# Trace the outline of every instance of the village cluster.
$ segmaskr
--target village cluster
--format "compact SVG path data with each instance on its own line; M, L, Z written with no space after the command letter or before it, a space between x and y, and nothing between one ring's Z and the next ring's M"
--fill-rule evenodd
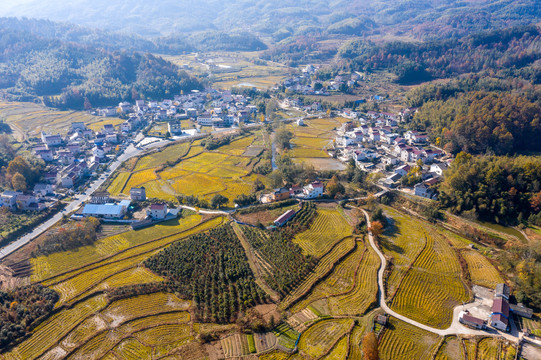
M66 135L42 132L33 149L34 155L45 162L47 166L41 182L35 185L33 189L24 193L20 191L6 191L0 194L0 207L5 206L14 211L41 211L53 205L59 198L77 193L77 189L84 189L85 182L96 177L124 149L131 143L147 144L158 139L144 136L156 123L165 123L173 140L180 136L189 136L198 135L202 126L210 126L215 128L230 127L241 121L247 123L255 120L259 109L250 103L251 99L243 95L235 95L228 91L209 90L194 91L186 95L178 95L161 102L138 100L134 103L122 102L117 106L93 110L92 114L107 117L121 117L126 120L117 126L107 122L98 132L91 129L83 122L73 122ZM181 120L188 120L193 129L182 129ZM115 208L119 218L125 216Z
M337 131L337 136L334 143L338 158L345 162L353 160L358 168L366 172L381 174L378 182L382 187L393 189L400 186L400 180L405 176L414 172L419 179L418 183L414 185L413 194L430 199L437 199L437 194L433 186L442 180L444 171L448 168L452 160L451 156L446 155L444 151L430 144L426 135L415 131L403 131L399 125L411 116L415 109L407 109L397 114L383 112L367 111L368 119L362 118L355 112L344 109L343 116L354 120L345 123Z

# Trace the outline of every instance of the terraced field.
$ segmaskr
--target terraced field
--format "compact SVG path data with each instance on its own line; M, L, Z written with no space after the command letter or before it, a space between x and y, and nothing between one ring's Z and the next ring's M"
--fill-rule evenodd
M435 357L435 360L443 360L462 359L462 346L460 340L455 336L451 336L446 338L442 345L439 349Z
M280 305L284 309L288 308L309 294L314 287L333 270L335 265L343 258L355 250L356 243L352 237L348 237L340 242L335 246L326 254L322 257L314 269L299 286L284 298Z
M385 252L393 257L394 268L387 282L387 292L390 305L395 311L422 323L439 328L445 328L449 326L452 320L452 311L453 307L468 300L470 296L462 280L461 267L455 252L446 239L428 224L399 213L395 210L386 207L385 212L392 218L394 234L383 237L382 246Z
M130 231L99 240L95 245L82 248L78 251L58 253L36 259L33 264L35 269L41 271L34 277L59 292L62 297L57 306L68 305L36 328L31 337L5 355L5 359L35 359L45 354L44 358L54 358L58 356L80 359L96 359L108 356L119 356L123 358L162 357L189 345L203 351L195 340L196 333L192 329L190 312L191 302L179 299L174 294L158 293L135 296L112 302L102 292L108 289L129 285L161 281L160 277L139 266L141 262L165 246L195 233L217 226L222 223L221 217L201 222L200 215L192 215L185 218L138 231Z
M337 319L335 320L323 320L314 325L304 332L302 334L298 346L300 353L308 355L312 358L316 359L330 352L340 340L342 337L348 335L352 328L354 323L352 319Z
M433 334L417 328L394 318L390 318L388 328L380 339L379 344L379 351L380 359L385 360L394 360L429 359L432 352L437 345L439 340L439 336Z
M58 111L52 110L38 104L21 102L0 102L0 118L5 118L7 123L14 125L19 132L19 130L27 137L38 137L41 132L66 134L70 128L71 123L76 122L84 122L91 130L99 130L106 124L120 125L124 120L117 118L104 118L91 115L84 112L72 111Z
M309 229L297 235L293 241L299 245L303 249L304 253L318 257L322 256L337 242L347 236L352 235L352 229L347 222L345 218L341 215L339 211L335 209L318 209L318 213L311 225Z
M177 195L193 195L208 200L216 194L222 194L230 200L228 205L233 206L233 201L238 195L251 193L256 180L266 182L265 178L259 175L251 174L251 169L259 159L252 156L242 156L252 144L259 135L243 137L213 151L207 151L200 145L200 141L196 141L190 145L189 143L182 143L169 146L162 150L140 158L135 165L133 172L120 172L107 190L113 195L128 195L131 188L142 186L146 187L147 197L175 201Z
M379 264L379 259L373 250L358 242L357 249L336 266L333 272L323 281L314 287L311 292L291 309L292 312L298 312L310 305L317 309L319 313L337 316L356 315L360 315L365 312L372 302L376 301L377 285L377 274L376 270Z
M89 264L102 262L106 263L116 260L120 260L154 248L154 245L158 246L166 244L185 232L189 234L213 226L221 222L221 218L200 225L202 219L200 215L191 215L184 218L167 221L154 226L135 231L130 231L101 239L90 246L81 247L75 251L60 252L31 259L33 271L32 281L43 281L47 279L54 281L62 279L61 274L66 278L68 274L77 271L73 269L82 269Z
M495 288L496 284L505 282L497 270L490 262L490 261L476 251L472 250L461 252L468 265L468 269L470 273L471 279L473 283L479 285L490 288Z

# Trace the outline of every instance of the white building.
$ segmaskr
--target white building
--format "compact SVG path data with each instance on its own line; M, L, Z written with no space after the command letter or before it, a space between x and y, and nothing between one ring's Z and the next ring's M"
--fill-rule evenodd
M304 198L309 199L320 197L323 195L324 191L324 184L319 181L315 181L310 184L304 187L303 190Z
M152 204L147 212L148 215L153 219L163 219L167 216L168 210L168 209L166 204Z

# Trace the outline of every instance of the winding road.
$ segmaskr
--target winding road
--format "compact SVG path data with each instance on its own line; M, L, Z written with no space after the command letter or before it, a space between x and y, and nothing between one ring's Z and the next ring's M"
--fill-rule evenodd
M477 306L481 303L477 301L454 307L452 323L450 327L446 329L437 329L420 323L396 312L389 308L386 302L383 278L387 262L386 258L377 245L373 235L369 230L368 235L370 244L379 257L381 262L380 268L378 270L378 283L379 303L381 308L388 314L402 321L419 328L441 336L452 335L472 335L495 336L500 336L515 343L519 341L522 337L522 333L519 333L515 326L513 321L511 321L512 327L510 334L498 331L492 328L485 330L474 330L463 325L458 321L458 316L461 311L473 307ZM369 215L364 209L361 209L365 216L368 229L371 225ZM530 339L527 341L540 344L540 342Z

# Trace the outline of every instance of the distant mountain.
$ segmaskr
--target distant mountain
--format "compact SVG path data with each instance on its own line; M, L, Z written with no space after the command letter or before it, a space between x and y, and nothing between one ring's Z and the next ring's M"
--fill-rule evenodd
M149 98L156 99L170 97L183 91L202 89L203 85L196 79L180 69L175 65L151 54L124 50L108 50L102 46L96 47L88 44L58 40L64 36L59 35L54 38L48 38L26 31L0 26L0 87L13 99L30 101L42 97L45 104L60 108L82 109L83 107L112 105L122 101L138 98Z
M464 35L483 30L536 23L541 20L541 2L537 0L351 0L254 0L167 0L153 1L131 0L112 1L106 0L74 0L61 2L54 0L19 0L0 3L0 16L10 16L38 18L73 23L113 31L133 32L143 36L184 35L200 31L246 31L279 37L287 33L291 36L309 33L322 33L355 35L380 33L411 36L419 38L439 38Z

